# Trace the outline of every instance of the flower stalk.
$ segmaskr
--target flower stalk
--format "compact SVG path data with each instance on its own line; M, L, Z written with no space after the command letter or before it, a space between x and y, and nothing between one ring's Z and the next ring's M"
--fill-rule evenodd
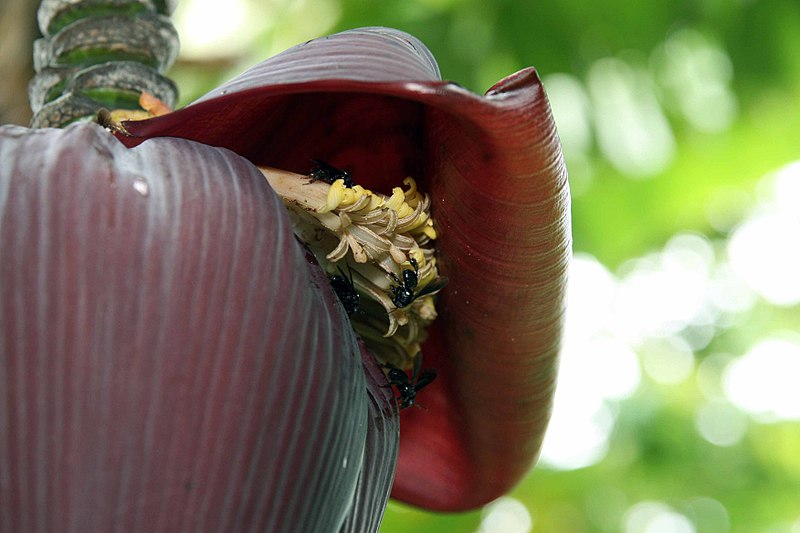
M167 15L172 11L174 2L143 0L43 0L38 11L39 26L44 37L34 43L34 66L36 73L29 86L29 100L33 112L32 127L63 127L75 121L93 119L100 108L115 110L136 110L146 113L139 117L152 116L140 102L141 93L148 93L171 108L177 100L177 86L164 75L176 58L179 46L178 35Z

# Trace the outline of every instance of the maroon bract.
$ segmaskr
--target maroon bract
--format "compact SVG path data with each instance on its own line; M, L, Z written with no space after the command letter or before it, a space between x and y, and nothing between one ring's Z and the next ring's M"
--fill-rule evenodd
M423 347L425 366L437 369L439 377L419 399L426 409L406 409L403 415L399 464L393 495L401 500L432 509L455 510L474 508L506 492L528 471L537 456L548 420L556 376L556 360L561 336L566 275L571 243L567 174L548 102L535 70L525 69L502 80L481 97L441 79L433 57L419 41L403 32L383 28L365 28L311 41L267 60L185 108L164 116L125 125L134 136L122 140L132 146L151 137L176 136L231 149L254 163L307 174L311 157L348 169L354 180L373 190L386 192L408 174L430 195L437 229L440 271L451 280L437 307L441 313Z
M61 130L0 127L0 486L0 531L335 531L346 519L354 532L376 529L394 471L393 461L365 453L380 444L381 454L396 455L397 417L391 393L382 388L380 368L365 359L324 275L293 236L284 208L253 165L230 151L179 139L154 139L129 150L97 124L79 124Z

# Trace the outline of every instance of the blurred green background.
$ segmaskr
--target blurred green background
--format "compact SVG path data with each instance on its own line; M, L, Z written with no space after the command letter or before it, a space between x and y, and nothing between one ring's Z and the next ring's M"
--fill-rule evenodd
M434 514L391 503L381 532L457 532L800 533L800 123L800 4L795 0L652 0L647 2L562 0L557 2L458 0L330 1L244 0L222 4L214 0L182 0L176 17L184 48L174 72L186 103L258 61L308 39L357 26L382 25L404 29L423 40L437 57L443 76L480 93L508 74L533 64L545 81L564 147L573 194L575 263L572 268L567 333L554 415L539 465L512 493L480 511L453 515Z

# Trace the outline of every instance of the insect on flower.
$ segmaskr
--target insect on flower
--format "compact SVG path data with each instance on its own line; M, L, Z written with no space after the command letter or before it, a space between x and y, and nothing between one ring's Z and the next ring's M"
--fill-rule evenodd
M112 112L105 108L100 108L97 113L95 120L100 126L113 133L121 133L119 134L130 136L130 134L125 127L124 127L113 117Z
M391 287L391 300L398 309L408 306L417 298L437 292L446 286L448 282L448 278L444 277L438 277L434 279L418 292L414 292L418 284L419 267L417 262L413 257L409 260L414 270L406 269L402 271L402 281L395 273L390 273L391 277L398 285Z
M404 409L416 404L416 396L419 391L433 381L437 375L435 369L427 369L421 372L422 358L421 353L418 353L414 359L412 375L410 381L406 372L388 363L381 365L387 369L386 375L389 385L396 387L400 396L398 399L400 403L400 408Z
M348 266L349 275L345 275L345 273L339 266L338 269L341 275L329 275L331 285L344 307L349 317L360 310L360 296L356 290L352 278L352 273Z
M354 186L354 182L348 172L338 168L324 161L313 159L311 160L318 166L314 167L308 177L313 181L322 181L329 184L333 184L337 179L342 179L345 187L351 188Z

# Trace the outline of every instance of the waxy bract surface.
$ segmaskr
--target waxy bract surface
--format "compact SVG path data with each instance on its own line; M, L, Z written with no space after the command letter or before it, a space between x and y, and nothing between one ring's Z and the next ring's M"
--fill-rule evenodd
M345 523L352 532L377 528L394 472L397 441L397 414L390 392L382 387L380 369L368 358L366 376L358 342L325 276L294 237L283 206L253 165L230 151L179 139L154 139L130 150L96 124L79 124L61 130L0 127L0 471L0 531L333 531ZM377 445L386 456L381 464L368 454Z

